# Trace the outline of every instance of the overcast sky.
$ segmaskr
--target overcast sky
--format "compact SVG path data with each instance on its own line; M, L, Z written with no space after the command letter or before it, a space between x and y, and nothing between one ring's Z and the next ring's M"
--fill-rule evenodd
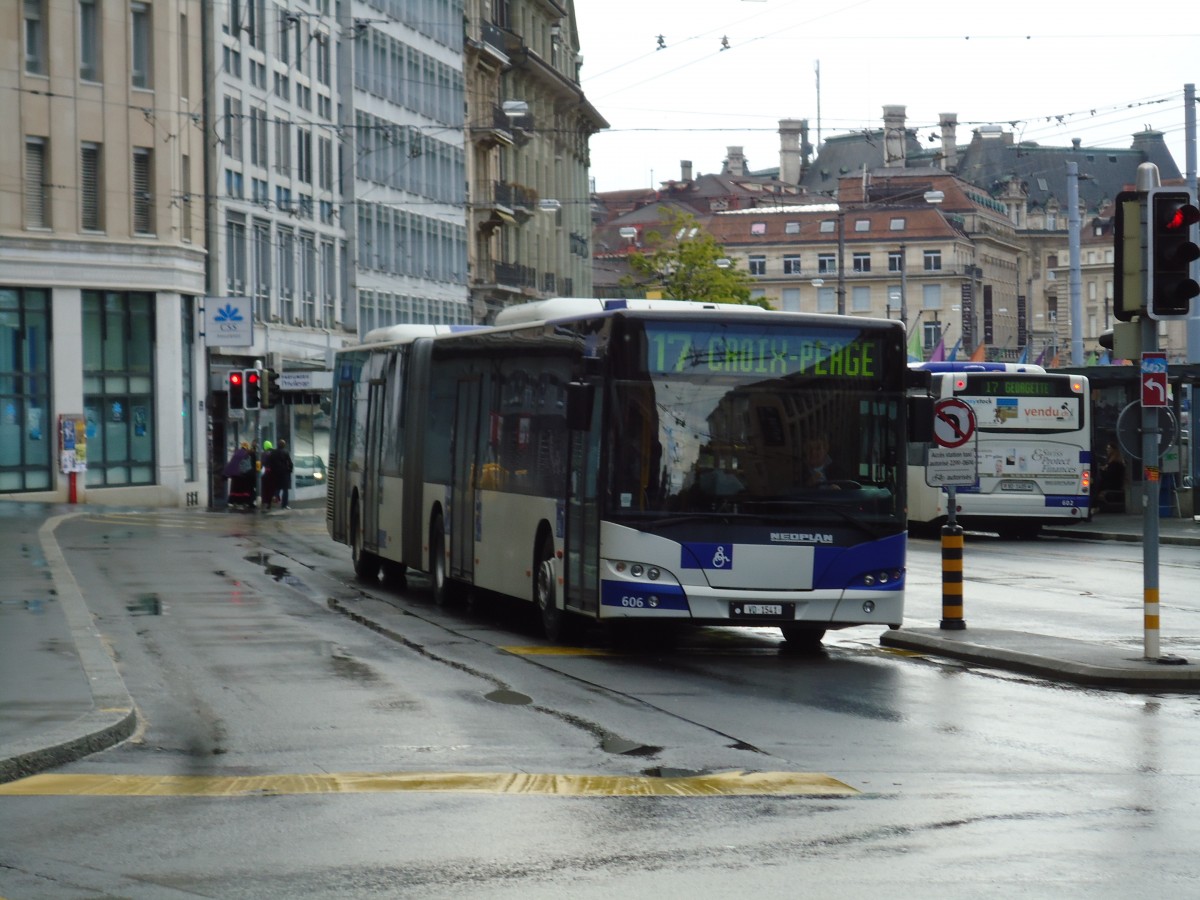
M883 105L905 105L909 127L917 127L922 144L938 133L939 113L957 113L959 145L967 144L975 127L998 123L1024 140L1065 147L1077 136L1088 146L1129 148L1132 134L1148 126L1163 131L1181 173L1186 170L1183 84L1200 82L1200 16L1194 3L1174 0L1143 5L1050 0L1007 0L1003 3L910 4L887 0L574 0L584 64L581 75L585 94L611 126L591 139L591 175L599 192L649 186L679 176L681 159L691 160L696 174L718 172L730 145L742 146L751 169L778 167L778 119L808 118L811 140L855 130L881 128Z

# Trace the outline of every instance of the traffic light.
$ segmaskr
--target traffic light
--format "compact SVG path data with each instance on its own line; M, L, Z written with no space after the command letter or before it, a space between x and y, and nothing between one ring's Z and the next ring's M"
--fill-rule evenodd
M261 408L268 409L280 404L281 400L279 380L279 373L273 369L267 369L263 371L263 378L261 384Z
M1143 268L1143 239L1142 216L1143 202L1140 195L1133 191L1122 191L1116 196L1113 232L1114 236L1114 252L1113 313L1118 320L1127 322L1143 312L1145 305L1145 288Z
M244 373L239 370L229 371L228 380L228 405L229 409L242 410L245 406Z
M261 376L258 370L251 369L244 372L244 377L245 409L259 409L261 396Z
M1190 190L1177 188L1152 188L1149 194L1148 253L1150 272L1150 295L1147 306L1150 317L1156 319L1183 317L1188 315L1192 298L1200 294L1200 286L1190 275L1191 263L1200 257L1200 247L1193 239L1193 227L1200 219L1200 210L1193 204Z

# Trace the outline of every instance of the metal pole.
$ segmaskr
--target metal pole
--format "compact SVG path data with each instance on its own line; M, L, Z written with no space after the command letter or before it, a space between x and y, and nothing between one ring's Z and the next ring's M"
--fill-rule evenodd
M963 548L964 544L963 529L956 522L956 488L950 485L946 488L947 498L947 520L941 531L942 575L942 617L939 627L943 630L965 630L966 624L963 615Z
M837 250L837 314L842 316L846 314L844 257L845 245L845 212L839 204L837 216L838 241Z
M1071 331L1071 353L1072 365L1078 367L1083 365L1082 320L1080 237L1081 223L1079 209L1078 180L1078 164L1074 162L1067 162L1067 174L1070 271L1069 277Z
M900 257L899 261L900 267L900 317L902 322L905 326L906 336L908 317L906 293L906 272L905 247L902 243L900 246Z
M1144 657L1156 661L1160 656L1159 545L1159 511L1161 489L1159 459L1159 408L1143 406L1141 414L1143 484L1143 539L1144 611ZM1144 315L1140 322L1141 340L1143 353L1157 351L1157 331L1155 321Z
M1185 126L1186 183L1194 197L1197 190L1197 133L1195 84L1184 84ZM1187 359L1189 363L1200 363L1200 302L1193 300L1189 316L1186 322L1187 332ZM1192 278L1200 280L1200 261L1193 261L1191 265ZM1196 455L1194 460L1200 464L1200 455Z

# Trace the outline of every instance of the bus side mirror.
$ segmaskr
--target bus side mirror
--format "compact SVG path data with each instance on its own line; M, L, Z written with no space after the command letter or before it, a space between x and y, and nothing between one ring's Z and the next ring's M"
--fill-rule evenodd
M568 429L574 431L588 431L591 427L592 412L594 404L595 385L591 383L572 381L567 385L567 396L566 419Z
M934 399L928 395L910 395L906 398L907 408L907 419L908 441L912 443L928 443L932 441L933 435L933 421Z

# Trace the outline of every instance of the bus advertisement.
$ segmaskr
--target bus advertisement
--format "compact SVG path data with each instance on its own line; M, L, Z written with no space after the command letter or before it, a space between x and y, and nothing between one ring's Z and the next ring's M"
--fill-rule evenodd
M326 518L333 539L350 545L356 571L365 580L415 569L429 574L438 603L470 591L499 593L531 602L549 639L561 642L586 620L648 628L654 622L778 627L794 645L816 645L828 630L866 623L899 627L903 616L907 529L905 484L908 366L899 322L766 311L755 307L669 301L558 299L502 311L496 325L441 336L396 330L385 341L341 350L336 357Z
M933 399L958 398L971 406L977 423L978 483L955 489L956 519L967 529L995 531L1006 537L1034 537L1045 523L1058 524L1088 520L1091 507L1091 430L1089 420L1089 385L1086 376L1048 372L1040 366L1007 363L913 363L912 369L929 373ZM928 486L925 481L928 444L913 442L909 454L909 522L916 526L943 523L947 514L947 490Z

